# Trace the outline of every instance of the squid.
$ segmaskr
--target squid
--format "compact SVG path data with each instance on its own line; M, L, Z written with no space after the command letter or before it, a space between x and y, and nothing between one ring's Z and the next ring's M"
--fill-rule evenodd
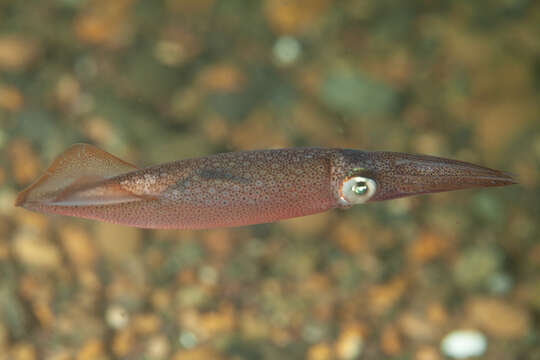
M372 152L334 148L296 148L223 153L200 158L181 160L141 169L89 144L75 144L58 156L40 178L17 196L15 205L37 212L73 216L144 228L175 229L202 229L239 226L270 222L322 212L335 208L348 208L354 205L414 195L472 188L500 186L516 184L516 180L511 174L465 162L430 156L391 152Z

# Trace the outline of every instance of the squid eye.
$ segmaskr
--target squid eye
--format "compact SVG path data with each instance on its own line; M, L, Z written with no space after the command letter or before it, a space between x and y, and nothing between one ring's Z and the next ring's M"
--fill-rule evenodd
M342 184L340 191L340 201L345 205L351 205L363 203L369 200L375 193L377 188L377 184L374 180L363 177L358 176L346 179Z

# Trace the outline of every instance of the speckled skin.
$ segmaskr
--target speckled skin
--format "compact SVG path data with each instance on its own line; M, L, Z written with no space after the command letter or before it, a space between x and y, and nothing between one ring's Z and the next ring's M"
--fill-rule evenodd
M335 207L347 207L340 199L340 189L343 182L354 173L369 177L377 181L377 191L370 201L382 200L421 193L452 190L469 187L506 185L514 182L507 174L459 161L397 153L316 148L287 149L226 153L195 159L188 159L128 172L69 188L39 193L41 179L18 196L17 204L36 211L68 215L148 228L202 229L207 228L237 226L268 222L322 212ZM83 156L84 162L93 157L106 157L108 154L85 145ZM77 162L72 148L70 161ZM98 201L85 202L95 197Z

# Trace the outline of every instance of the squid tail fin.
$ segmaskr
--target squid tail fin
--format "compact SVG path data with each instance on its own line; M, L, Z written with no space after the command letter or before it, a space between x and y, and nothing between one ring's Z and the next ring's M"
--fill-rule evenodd
M111 184L103 185L106 180L130 172L138 170L137 167L93 146L86 144L75 144L58 156L40 178L27 188L18 194L14 205L31 208L37 205L56 205L61 206L94 205L131 201L141 199L123 189L117 184Z

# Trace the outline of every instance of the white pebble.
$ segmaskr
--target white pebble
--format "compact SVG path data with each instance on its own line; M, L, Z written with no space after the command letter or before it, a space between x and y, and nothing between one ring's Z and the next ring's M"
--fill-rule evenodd
M474 330L456 330L445 336L441 343L441 349L444 354L452 358L459 359L465 359L465 358L481 356L487 350L487 339L482 333Z
M115 329L120 329L126 326L129 321L129 317L127 311L122 307L118 305L112 305L107 308L106 314L106 321L109 326Z
M291 65L295 63L298 59L300 55L301 51L301 46L299 42L296 38L289 36L283 36L278 39L274 45L273 50L274 57L278 60L277 61L284 65Z
M188 349L196 346L198 342L196 335L191 332L187 331L183 331L180 335L179 338L179 342L183 347Z

